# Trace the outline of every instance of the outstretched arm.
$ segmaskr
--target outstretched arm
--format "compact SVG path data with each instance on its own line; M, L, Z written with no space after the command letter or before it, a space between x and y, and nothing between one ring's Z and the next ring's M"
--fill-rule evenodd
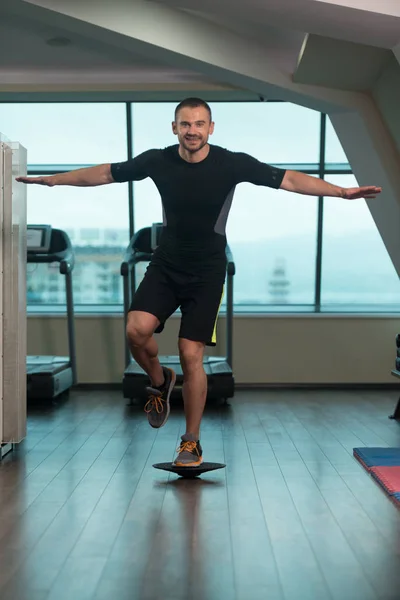
M328 182L297 171L287 170L281 184L280 189L306 195L317 196L332 196L350 200L360 198L367 198L365 199L375 198L383 189L375 186L366 186L358 188L343 188L332 184Z
M84 168L71 171L64 173L49 176L31 177L17 177L16 181L28 184L36 184L53 187L51 186L61 185L85 187L105 185L114 182L111 172L111 164L102 164L92 167Z

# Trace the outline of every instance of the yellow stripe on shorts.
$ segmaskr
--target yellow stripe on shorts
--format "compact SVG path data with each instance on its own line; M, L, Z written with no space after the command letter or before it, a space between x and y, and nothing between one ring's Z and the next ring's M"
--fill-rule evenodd
M212 336L211 343L216 344L216 343L217 335L216 337L217 322L220 309L224 295L224 291L225 287L224 285L223 288L219 305L215 321L214 328Z

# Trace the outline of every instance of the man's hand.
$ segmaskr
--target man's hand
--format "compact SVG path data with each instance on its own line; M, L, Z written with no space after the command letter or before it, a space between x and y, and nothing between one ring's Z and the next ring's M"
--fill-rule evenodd
M381 187L371 186L366 186L358 188L343 188L343 192L342 196L344 199L351 200L362 198L369 199L376 198L377 195L381 193L382 189Z
M332 184L327 181L297 171L287 170L285 174L281 185L281 189L292 192L314 196L327 197L338 197L350 200L361 198L369 199L374 198L383 191L381 187L371 186L367 186L355 188L345 188Z
M46 176L34 177L26 177L22 176L16 178L16 181L21 182L27 184L36 184L48 186L54 186L54 183L49 175L47 178Z

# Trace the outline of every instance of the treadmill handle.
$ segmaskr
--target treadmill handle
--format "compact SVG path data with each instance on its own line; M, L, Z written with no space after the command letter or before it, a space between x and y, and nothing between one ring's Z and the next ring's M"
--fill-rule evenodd
M122 276L128 276L131 271L136 264L143 261L151 261L152 253L137 251L132 252L132 244L130 244L125 252L121 265L120 272ZM232 276L235 275L235 271L236 271L232 253L229 246L227 244L225 251L227 262L227 274Z
M232 276L235 275L235 264L233 259L233 255L230 249L229 245L226 245L225 254L226 254L227 264L227 274Z
M122 263L121 262L120 274L125 277L129 275L135 265L140 262L145 261L151 261L152 254L147 253L138 251L136 251L132 254L130 246L125 253Z
M68 248L63 254L63 258L60 262L60 273L64 275L71 273L74 268L75 264L75 258L74 253L72 250L72 248Z
M123 260L121 264L120 270L120 274L125 277L129 275L135 265L140 262L145 261L151 261L152 257L152 253L150 253L139 251L132 251L132 244L130 244L124 254ZM225 251L227 262L227 274L232 276L235 275L235 264L233 259L233 255L231 251L229 246L227 244Z

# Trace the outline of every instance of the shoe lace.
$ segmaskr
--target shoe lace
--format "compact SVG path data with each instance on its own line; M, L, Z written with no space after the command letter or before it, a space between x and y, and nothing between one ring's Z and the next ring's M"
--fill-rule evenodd
M198 455L197 441L186 441L181 443L181 445L177 448L177 452L181 453L185 451L192 453L193 453L195 450Z
M160 414L162 413L164 409L162 397L161 395L151 394L150 393L147 403L145 404L144 411L147 413L149 413L156 409L156 412Z

